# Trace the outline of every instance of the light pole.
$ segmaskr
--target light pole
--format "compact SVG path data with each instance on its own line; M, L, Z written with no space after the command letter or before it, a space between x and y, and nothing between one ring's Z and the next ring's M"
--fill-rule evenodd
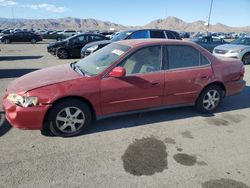
M211 15L213 4L213 0L211 0L210 8L208 20L207 29L207 36L209 32L210 21Z

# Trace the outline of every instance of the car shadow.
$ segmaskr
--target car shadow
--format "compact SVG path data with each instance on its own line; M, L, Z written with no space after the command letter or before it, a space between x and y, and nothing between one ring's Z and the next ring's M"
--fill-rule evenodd
M34 71L38 70L40 69L0 69L0 79L7 78L14 78L19 77Z
M135 127L142 126L146 126L153 123L168 123L175 120L184 119L195 117L199 116L209 118L207 117L212 117L216 114L202 114L196 111L194 107L181 107L183 108L178 108L163 110L154 111L129 115L108 118L97 121L93 123L93 124L86 132L79 136L97 133L101 132L110 131L121 129L125 129ZM223 100L221 104L216 113L228 112L241 109L250 108L250 102L249 98L250 94L250 86L246 86L241 94L235 96L227 97ZM45 131L41 131L44 136L52 136L51 134Z
M44 56L0 56L0 62L1 60L6 61L11 61L22 60L26 60L39 59L43 57Z
M5 118L4 114L5 113L0 111L0 137L4 135L10 131L12 127L10 125Z

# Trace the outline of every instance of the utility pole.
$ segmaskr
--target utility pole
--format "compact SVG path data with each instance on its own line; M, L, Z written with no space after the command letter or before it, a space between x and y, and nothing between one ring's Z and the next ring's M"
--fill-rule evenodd
M210 8L208 20L207 27L207 34L208 36L210 23L212 8L213 6L213 0L211 0Z

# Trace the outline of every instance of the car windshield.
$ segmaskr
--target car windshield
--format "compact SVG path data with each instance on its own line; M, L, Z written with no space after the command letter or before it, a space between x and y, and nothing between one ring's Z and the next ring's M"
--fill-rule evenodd
M128 51L131 47L114 43L113 43L109 45L108 45L92 54L77 62L75 66L84 74L91 76L95 76L102 72L103 71L120 58L124 53Z
M239 38L231 42L231 44L244 45L250 45L250 38Z
M112 37L111 41L118 41L126 39L132 32L133 31L123 31L125 32L121 32L117 34L116 34Z

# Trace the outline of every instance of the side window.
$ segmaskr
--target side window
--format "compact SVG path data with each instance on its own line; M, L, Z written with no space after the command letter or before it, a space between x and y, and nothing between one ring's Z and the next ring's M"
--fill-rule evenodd
M128 38L135 39L150 38L149 33L149 31L147 30L143 30L141 31L137 31L131 34L132 35Z
M168 39L175 39L175 37L171 32L165 31L166 34Z
M203 65L209 65L210 63L208 59L200 53L200 63L201 67Z
M245 45L250 45L250 39L246 39L245 41Z
M74 43L78 43L79 44L87 42L86 41L86 36L82 35L71 39L71 42Z
M150 31L150 38L166 38L164 32L163 31L159 31L155 30L156 31L152 30L154 31Z
M186 46L167 46L168 54L168 63L169 69L181 68L186 67L190 67L199 66L200 64L200 52L193 48L194 47Z
M139 50L133 54L119 65L120 66L125 68L126 70L126 75L128 75L140 73L146 73L159 71L161 70L162 58L162 53L161 46L153 46L151 47L147 47Z
M14 34L14 36L19 37L23 37L23 33L22 32L18 32Z
M92 37L90 34L89 38L89 42L92 41L93 41L106 40L104 38L96 35L92 35Z

